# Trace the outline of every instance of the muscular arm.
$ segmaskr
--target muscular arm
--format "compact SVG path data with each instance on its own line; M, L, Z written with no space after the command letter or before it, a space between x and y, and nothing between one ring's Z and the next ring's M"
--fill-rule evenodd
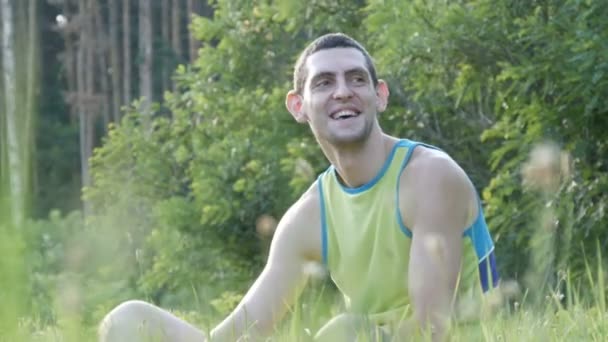
M408 286L414 312L414 319L423 330L431 329L433 340L442 340L448 326L461 264L463 230L472 223L476 213L476 199L473 187L462 169L448 157L439 152L434 151L417 161L411 172L419 180L413 185L416 196L415 207L411 215L413 233L409 265Z
M316 212L314 209L315 201L309 190L295 205L291 207L280 221L272 242L268 260L265 268L239 304L232 313L211 332L211 341L234 341L244 335L256 338L270 334L278 320L280 320L299 295L306 282L306 277L303 271L305 263L312 259L320 259L320 235L317 228L319 220L314 221Z

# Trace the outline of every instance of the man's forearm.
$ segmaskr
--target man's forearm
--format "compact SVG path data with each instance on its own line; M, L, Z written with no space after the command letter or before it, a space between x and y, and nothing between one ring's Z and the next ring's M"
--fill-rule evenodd
M241 341L255 341L262 340L266 334L260 325L255 321L248 319L248 315L244 307L242 307L237 309L232 313L210 332L210 342Z

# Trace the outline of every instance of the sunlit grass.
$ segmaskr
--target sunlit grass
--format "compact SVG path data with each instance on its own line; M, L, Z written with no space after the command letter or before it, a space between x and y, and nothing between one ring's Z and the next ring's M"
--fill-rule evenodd
M556 303L554 298L547 296L544 308L529 308L524 304L505 303L502 308L491 316L483 317L479 322L452 326L449 341L608 341L608 314L602 308L601 299L596 297L595 304L589 306L577 301L570 308ZM330 297L317 294L309 296L298 304L273 337L272 341L310 341L316 332L331 316L339 313L339 308ZM68 322L62 319L58 326L39 325L33 320L22 321L19 327L19 335L12 335L9 340L4 335L2 340L20 341L86 341L94 339L95 327L78 326L78 319ZM195 312L183 313L174 312L194 323L200 323L209 319L202 317ZM361 340L366 342L368 336L363 334ZM214 317L218 322L223 317ZM70 320L69 316L64 318Z

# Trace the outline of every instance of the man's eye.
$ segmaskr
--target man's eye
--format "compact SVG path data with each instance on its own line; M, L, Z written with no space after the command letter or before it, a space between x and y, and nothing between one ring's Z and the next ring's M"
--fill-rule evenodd
M357 76L355 77L354 77L353 81L356 83L365 83L366 81L367 80L363 77L361 76Z
M315 86L317 87L321 87L328 86L330 83L330 81L326 79L325 80L321 80L317 82Z

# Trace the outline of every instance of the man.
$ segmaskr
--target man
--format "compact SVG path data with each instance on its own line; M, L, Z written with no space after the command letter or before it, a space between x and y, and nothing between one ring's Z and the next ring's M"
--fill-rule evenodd
M377 117L387 106L389 90L385 82L377 79L375 68L368 53L358 42L343 34L330 34L318 38L303 51L295 67L294 88L286 96L286 106L297 122L308 124L331 165L286 213L279 223L264 270L233 312L210 333L212 341L234 341L245 335L255 338L269 335L306 284L305 265L310 262L322 262L328 269L334 282L344 295L348 311L332 320L317 333L316 340L355 340L358 334L387 335L401 341L417 331L426 331L438 340L444 336L458 298L478 294L496 286L498 281L491 240L474 187L463 170L445 153L433 147L389 136L380 129ZM162 336L171 341L203 341L204 333L164 311L145 302L131 301L118 306L104 319L101 329L102 341L135 340L135 336L147 335Z

